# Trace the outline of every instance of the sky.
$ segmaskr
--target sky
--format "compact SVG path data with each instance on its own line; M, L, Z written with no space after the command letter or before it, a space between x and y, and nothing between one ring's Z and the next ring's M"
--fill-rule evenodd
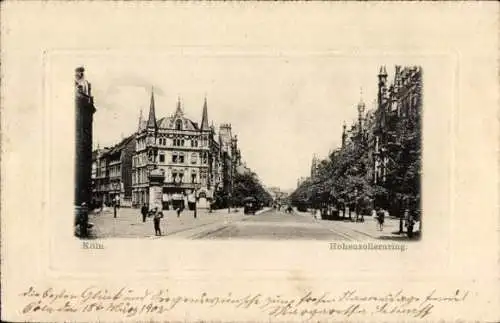
M243 160L255 171L264 185L281 187L284 191L296 188L298 178L309 175L313 153L325 158L331 150L340 146L343 121L350 125L357 117L357 105L362 95L368 109L374 107L377 90L377 74L381 64L385 64L390 77L395 65L373 57L360 57L308 55L238 55L133 54L120 56L112 55L93 55L85 58L81 63L86 69L86 78L91 83L97 111L94 117L94 146L110 146L117 143L121 138L136 131L140 110L146 119L149 109L151 88L154 88L157 119L174 113L177 100L181 100L185 114L195 122L201 122L203 99L207 98L209 119L218 128L221 123L231 123L233 132L237 135Z

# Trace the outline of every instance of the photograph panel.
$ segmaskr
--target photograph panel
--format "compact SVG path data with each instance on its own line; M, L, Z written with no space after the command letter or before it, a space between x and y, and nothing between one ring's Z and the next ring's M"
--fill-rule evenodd
M420 181L421 165L422 66L377 64L373 59L336 57L309 57L229 56L209 57L183 56L160 59L153 55L147 68L142 64L130 64L131 58L117 57L111 74L96 73L99 64L94 64L94 78L91 83L85 79L84 66L75 69L76 121L75 206L76 210L75 233L81 238L147 238L154 237L223 240L231 239L308 240L418 240L421 233ZM177 74L182 71L185 75L174 82L159 76ZM266 141L275 147L269 155ZM317 127L328 129L328 134L316 131ZM325 104L331 105L329 114L325 114ZM92 89L98 93L95 103Z

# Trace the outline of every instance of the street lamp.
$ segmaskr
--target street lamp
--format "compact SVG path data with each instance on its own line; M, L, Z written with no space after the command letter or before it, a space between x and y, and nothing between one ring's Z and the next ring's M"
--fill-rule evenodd
M194 198L194 218L197 218L197 203L198 193L201 187L201 185L200 183L196 183L195 185Z
M118 191L118 195L115 193L113 205L114 213L114 218L118 217L117 216L117 207L120 196L121 186L121 184L118 180L117 182L113 182L112 185L113 192Z

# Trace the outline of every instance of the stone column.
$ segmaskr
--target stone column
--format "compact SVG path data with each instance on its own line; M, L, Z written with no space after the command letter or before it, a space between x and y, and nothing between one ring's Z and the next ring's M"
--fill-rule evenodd
M163 182L164 183L165 176L163 171L159 169L153 169L150 173L149 178L150 182L149 191L149 205L150 209L154 209L156 206L160 210L162 210Z
M85 80L83 67L78 67L75 71L75 166L75 201L76 223L80 224L80 237L87 237L88 212L88 208L91 197L92 138L93 132L93 115L96 111L91 93L91 84Z

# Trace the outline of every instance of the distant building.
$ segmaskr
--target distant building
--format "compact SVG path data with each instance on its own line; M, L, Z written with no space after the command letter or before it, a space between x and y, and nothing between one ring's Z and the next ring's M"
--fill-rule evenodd
M237 136L232 134L232 128L231 124L221 124L219 131L219 138L218 147L220 147L219 152L214 152L215 154L219 153L221 162L220 175L221 182L218 182L219 187L225 195L231 195L233 190L234 176L237 172L237 167L241 165L241 154L238 148L238 143Z
M297 187L301 186L303 182L304 183L307 179L307 177L300 177L297 181Z
M93 152L93 167L95 175L93 178L92 195L92 203L97 204L103 203L108 205L115 202L122 206L130 206L132 197L132 185L131 181L132 167L132 157L135 151L135 135L130 135L114 146L110 148L98 149Z
M130 206L132 198L132 157L135 152L135 135L130 135L122 140L122 141L112 148L106 153L107 159L107 167L109 176L108 199L116 202L123 206Z
M310 174L311 178L312 178L316 177L318 172L320 161L318 157L314 153L311 165L311 170Z
M109 176L107 170L107 161L106 154L109 148L102 149L98 148L93 151L92 170L92 201L95 206L104 203L108 203L108 192Z
M284 201L288 196L289 195L288 192L286 192L282 191L279 187L270 187L266 188L266 190L270 194L273 199L274 203L280 203Z

